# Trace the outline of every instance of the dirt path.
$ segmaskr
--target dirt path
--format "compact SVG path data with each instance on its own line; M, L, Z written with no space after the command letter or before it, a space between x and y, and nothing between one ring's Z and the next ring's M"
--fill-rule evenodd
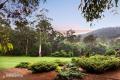
M0 71L0 80L54 80L55 76L56 78L57 73L55 71L44 73L34 74L30 73L32 72L26 69L22 69L14 68L13 69L3 70L5 71ZM84 80L120 80L120 70L116 70L118 71L107 72L103 74L95 75L97 74L87 74L87 76L85 76Z

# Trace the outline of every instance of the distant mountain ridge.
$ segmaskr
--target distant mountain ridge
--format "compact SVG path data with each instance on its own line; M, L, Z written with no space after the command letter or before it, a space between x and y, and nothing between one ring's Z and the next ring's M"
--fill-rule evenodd
M106 27L108 28L103 28L89 32L84 34L80 34L82 38L83 38L89 35L94 35L96 37L101 38L112 39L120 37L120 27Z

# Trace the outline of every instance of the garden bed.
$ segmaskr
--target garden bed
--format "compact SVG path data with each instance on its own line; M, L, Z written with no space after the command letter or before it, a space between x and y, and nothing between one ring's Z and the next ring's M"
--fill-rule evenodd
M0 80L53 80L56 76L58 74L54 71L43 73L32 74L31 71L21 68L11 68L13 69L3 70L5 71L0 71ZM117 71L112 71L106 72L102 74L96 75L98 74L88 74L85 76L83 80L120 80L120 70L115 70ZM5 74L6 73L11 73L9 72L14 72L19 73L23 75L23 77L18 77L14 78L10 77L7 77L3 79L3 77Z
M22 68L13 68L11 69L5 70L0 72L0 80L52 80L56 77L57 73L54 71L42 73L32 74L33 73L29 70ZM16 77L14 76L15 72L17 74ZM19 74L19 75L18 76L18 74ZM9 75L9 76L8 77L8 75Z

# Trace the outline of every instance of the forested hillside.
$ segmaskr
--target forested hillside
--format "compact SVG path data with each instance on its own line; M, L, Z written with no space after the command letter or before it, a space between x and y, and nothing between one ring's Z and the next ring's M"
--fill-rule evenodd
M119 37L120 37L120 27L106 27L108 28L103 28L96 30L95 30L91 32L85 33L87 34L82 34L82 38L83 38L89 35L94 35L96 37L100 38L113 39Z

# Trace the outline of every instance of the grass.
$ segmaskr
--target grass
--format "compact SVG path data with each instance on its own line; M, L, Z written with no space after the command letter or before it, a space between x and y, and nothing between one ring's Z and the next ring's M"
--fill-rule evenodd
M71 61L71 58L55 57L12 57L4 56L0 56L0 70L3 69L13 68L14 67L21 62L28 62L32 63L42 61L49 61L47 62L55 61L57 59L64 61Z

